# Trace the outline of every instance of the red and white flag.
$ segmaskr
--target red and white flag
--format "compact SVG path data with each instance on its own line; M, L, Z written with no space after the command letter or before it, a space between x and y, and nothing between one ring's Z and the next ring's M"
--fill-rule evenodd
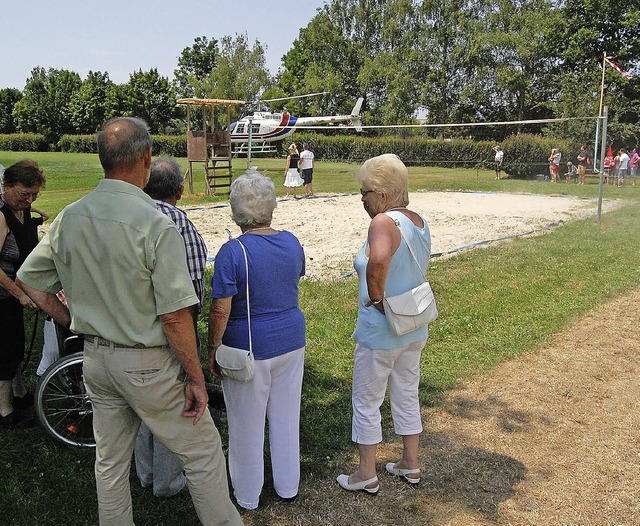
M627 79L631 79L632 75L628 73L623 72L622 69L610 60L611 57L609 57L605 56L604 59L606 63L618 72L625 78Z

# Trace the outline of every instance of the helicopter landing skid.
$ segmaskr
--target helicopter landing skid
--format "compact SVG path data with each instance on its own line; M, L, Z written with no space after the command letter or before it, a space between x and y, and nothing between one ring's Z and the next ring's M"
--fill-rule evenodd
M251 154L262 153L274 153L277 151L276 147L272 143L264 142L252 142L251 147ZM248 142L243 142L234 144L233 151L234 155L246 155L249 151L249 146Z

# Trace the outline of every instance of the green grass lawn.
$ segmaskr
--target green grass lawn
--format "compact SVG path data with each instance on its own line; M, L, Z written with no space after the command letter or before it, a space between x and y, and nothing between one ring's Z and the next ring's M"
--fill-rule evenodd
M95 188L103 174L97 155L50 152L14 152L0 151L0 163L6 167L16 161L26 157L32 158L42 166L47 180L46 188L35 205L50 214L52 221L63 207L81 197ZM576 195L584 197L597 197L597 177L588 177L586 186L558 184L544 182L509 179L496 181L494 172L489 170L439 168L435 167L410 167L410 190L433 190L442 191L453 190L515 192L566 195ZM358 164L316 161L313 184L315 193L334 192L358 192L359 186L354 178ZM190 194L185 183L186 192L180 204L184 206L227 200L226 195L214 196L205 195L204 173L202 165L194 164L193 174L194 192ZM286 194L283 184L286 159L254 158L250 164L273 179L278 197ZM244 173L248 164L244 157L233 160L234 177ZM631 193L631 189L607 187L607 197L624 197ZM178 159L185 172L188 164L186 159Z
M606 187L605 197L624 198L624 205L605 215L599 225L593 217L573 222L542 235L512 240L430 263L429 277L438 301L440 317L430 328L430 338L422 358L420 398L424 404L437 404L440 395L462 379L495 366L500 361L539 349L557 332L594 307L640 284L637 243L640 236L640 189ZM354 447L350 440L352 359L354 343L350 338L357 315L357 284L354 277L330 283L302 281L300 302L307 319L307 354L302 405L301 445L302 449L302 494L310 478L332 479L352 462ZM65 525L96 524L97 518L92 451L58 446L39 428L15 431L0 431L1 462L4 482L0 498L0 515L17 525ZM599 189L594 177L584 186L510 180L495 181L493 172L411 167L411 189L526 192L596 197ZM38 205L54 213L95 186L101 175L96 155L42 153L28 155L42 164L49 182ZM188 496L181 495L169 500L155 499L132 478L135 517L138 524L198 524ZM316 192L355 192L358 187L353 177L356 165L318 162L313 185ZM280 159L253 162L275 179L280 194L284 161ZM246 524L269 524L269 510L260 510L243 515ZM387 404L383 408L385 440L394 440ZM0 151L0 162L6 166L24 155ZM314 524L302 506L294 510L301 524ZM267 482L262 500L268 506L276 500ZM209 202L212 198L199 195L187 197L185 203ZM29 381L34 384L33 373L38 356L33 356ZM206 328L203 318L198 328L204 336ZM239 174L247 161L237 160ZM226 442L226 427L221 425L221 432Z

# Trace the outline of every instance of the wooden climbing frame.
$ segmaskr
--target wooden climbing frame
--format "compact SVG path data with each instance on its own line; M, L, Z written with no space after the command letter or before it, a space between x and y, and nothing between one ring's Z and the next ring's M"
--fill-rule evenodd
M185 176L188 180L190 192L193 193L193 163L203 163L205 171L205 190L207 194L214 195L222 193L228 193L232 178L232 153L229 129L230 125L230 111L232 106L244 104L245 101L238 100L216 99L183 98L177 101L177 105L185 105L187 109L187 151L188 167ZM202 115L202 130L191 130L191 115L192 107L201 109ZM215 130L216 108L226 113L226 130Z

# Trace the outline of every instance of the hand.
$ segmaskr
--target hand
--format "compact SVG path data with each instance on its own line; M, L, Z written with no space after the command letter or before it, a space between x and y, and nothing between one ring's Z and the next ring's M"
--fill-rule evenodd
M23 293L18 299L21 305L21 306L31 308L33 309L37 309L38 307L28 295L24 294Z
M194 384L187 380L185 387L185 395L186 399L184 408L182 412L182 417L194 417L193 426L197 425L203 415L208 403L208 395L204 383L200 384Z
M383 302L378 302L380 303L375 304L370 300L368 300L365 304L364 306L367 307L374 306L374 308L375 308L384 315L385 314Z
M217 363L215 357L218 346L209 347L208 352L208 359L209 369L211 373L218 378L223 379L223 377L220 371Z

